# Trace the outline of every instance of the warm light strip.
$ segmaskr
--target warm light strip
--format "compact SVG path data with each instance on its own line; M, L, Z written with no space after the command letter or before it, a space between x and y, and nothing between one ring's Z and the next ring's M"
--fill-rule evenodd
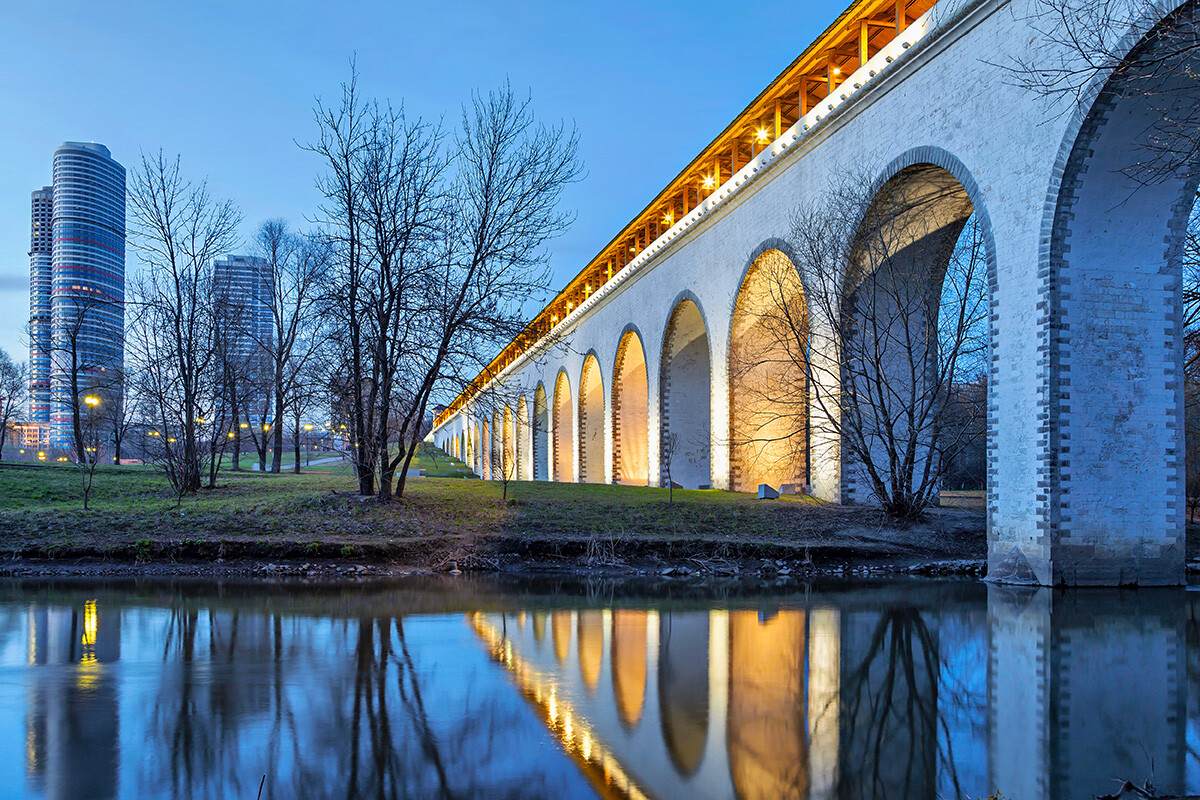
M930 31L932 8L910 25L840 84L834 97L825 98L697 206L646 247L615 275L592 293L545 334L477 391L484 391L549 347L558 339L556 334L572 326L601 300L636 273L671 243L706 216L722 206L810 133L815 126L848 100L869 86L878 76ZM439 430L446 420L435 423L434 431Z
M551 733L556 736L568 754L582 760L600 772L610 787L619 791L633 800L650 800L623 768L610 751L602 744L584 718L580 716L564 698L557 681L533 668L528 662L514 653L511 642L487 622L482 611L468 615L476 632L489 647L491 657L506 668L516 679L524 695L532 700L542 714Z

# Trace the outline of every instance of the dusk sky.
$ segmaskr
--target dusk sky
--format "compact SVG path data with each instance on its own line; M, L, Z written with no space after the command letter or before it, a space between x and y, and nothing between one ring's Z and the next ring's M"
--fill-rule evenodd
M29 359L24 330L28 317L29 192L50 183L52 150L64 140L98 141L131 171L143 150L179 154L187 176L207 179L213 196L232 199L244 213L243 240L266 218L283 217L302 229L320 201L313 182L321 164L295 144L314 138L313 98L335 100L356 54L364 94L404 105L409 113L456 124L461 104L473 90L494 87L508 78L519 92L530 91L539 118L578 126L585 177L566 192L563 207L579 215L569 233L551 245L555 290L572 276L845 8L837 3L762 2L751 7L724 2L614 3L494 3L242 2L10 3L0 14L0 103L5 119L0 135L0 346L20 362ZM131 251L126 271L138 268Z

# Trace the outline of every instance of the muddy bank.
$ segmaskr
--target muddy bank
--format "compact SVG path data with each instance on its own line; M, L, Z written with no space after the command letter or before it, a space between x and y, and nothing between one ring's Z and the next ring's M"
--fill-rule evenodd
M680 581L719 577L789 581L817 576L910 574L983 576L986 543L982 514L959 509L937 509L923 523L895 528L871 513L839 514L841 525L775 531L773 535L739 536L736 530L682 532L674 535L628 531L581 534L574 532L491 530L411 536L355 537L352 541L330 535L307 541L233 538L196 530L191 536L136 539L118 535L93 537L84 542L7 541L0 577L91 575L235 576L328 579L456 572L644 576Z

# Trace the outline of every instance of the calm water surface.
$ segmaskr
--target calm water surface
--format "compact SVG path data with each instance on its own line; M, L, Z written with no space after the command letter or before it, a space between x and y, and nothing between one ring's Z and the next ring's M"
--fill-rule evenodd
M514 583L428 580L339 586L144 581L0 583L0 798L256 798L305 798L973 798L1000 789L1008 799L1081 798L1116 789L1116 779L1152 780L1163 791L1200 790L1200 646L1196 594L1182 590L1019 592L972 583L911 581L818 585L800 591L638 587L603 582Z

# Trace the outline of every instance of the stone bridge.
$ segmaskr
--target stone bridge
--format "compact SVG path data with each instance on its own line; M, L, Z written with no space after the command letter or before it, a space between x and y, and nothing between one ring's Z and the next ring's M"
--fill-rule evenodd
M825 502L872 502L867 489L820 418L830 410L810 404L805 414L776 414L767 425L791 427L752 445L737 444L754 402L730 363L760 332L756 316L768 275L795 260L790 238L795 210L820 198L838 180L867 168L875 192L940 187L936 213L958 227L972 213L982 234L990 296L987 433L989 574L999 580L1045 584L1176 584L1184 581L1184 458L1180 248L1196 187L1186 174L1145 182L1132 172L1157 111L1142 92L1127 91L1120 70L1102 74L1085 87L1083 100L1034 92L1013 77L1013 64L1070 59L1043 31L1048 22L1036 0L865 0L854 4L617 235L496 359L481 379L437 417L431 439L487 478L504 467L515 479L665 485L664 441L670 444L672 480L686 487L754 492L758 483L797 483ZM1155 46L1153 32L1171 14L1191 19L1198 4L1172 2L1110 37L1123 54ZM802 274L795 289L814 329L827 322ZM804 442L787 456L762 457L782 436ZM811 352L809 359L837 359L836 353Z

